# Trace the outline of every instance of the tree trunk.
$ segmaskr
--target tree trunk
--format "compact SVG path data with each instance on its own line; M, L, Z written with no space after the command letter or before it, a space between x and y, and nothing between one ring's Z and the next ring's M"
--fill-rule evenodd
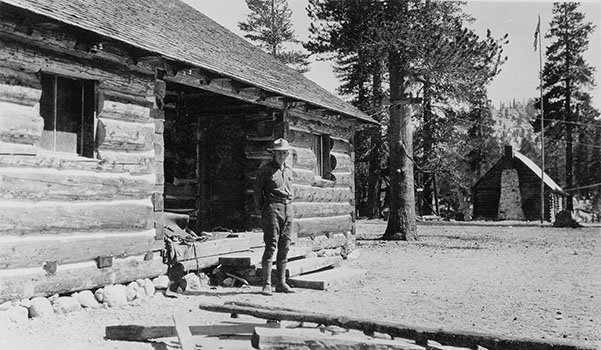
M410 101L408 99L409 95L404 79L406 72L405 66L401 61L396 52L391 52L390 57L390 90L391 97L389 138L390 142L390 211L386 231L382 238L389 240L417 240L414 185L413 165L412 160L413 148Z
M421 164L422 169L429 161L429 160L432 155L433 142L433 131L432 122L433 118L432 114L431 95L429 86L431 85L427 81L424 85L424 109L423 113L424 117L423 132L423 158ZM421 215L430 215L433 213L432 206L432 174L424 174L425 180L423 185L422 200L423 204L421 210Z
M380 217L381 205L380 197L381 181L381 154L380 150L382 141L379 128L372 130L373 132L371 140L373 148L369 158L368 189L367 207L368 217L371 219L377 219Z

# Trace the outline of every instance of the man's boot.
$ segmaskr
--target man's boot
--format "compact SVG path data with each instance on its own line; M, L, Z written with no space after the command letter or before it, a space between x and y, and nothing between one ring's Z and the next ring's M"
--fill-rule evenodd
M272 267L272 263L271 259L266 261L262 261L262 270L263 286L261 294L268 296L272 296L271 283Z
M277 262L277 275L278 279L276 287L276 292L281 293L295 293L295 291L291 289L291 288L286 282L287 262L285 261L281 261L283 262Z

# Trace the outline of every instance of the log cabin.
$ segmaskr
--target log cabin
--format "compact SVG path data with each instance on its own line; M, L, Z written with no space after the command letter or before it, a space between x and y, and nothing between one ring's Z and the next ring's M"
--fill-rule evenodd
M167 267L163 261L165 212L189 214L191 228L197 232L214 230L249 231L259 228L252 199L252 185L257 168L271 156L266 149L275 138L284 137L293 145L288 161L294 172L295 243L343 245L354 238L354 159L352 139L356 129L376 121L179 0L0 0L0 242L0 301L95 288L164 274Z
M519 152L513 150L512 146L505 146L504 154L476 183L472 188L473 212L473 219L496 220L519 220L536 221L541 219L541 168L530 159ZM545 221L555 221L555 215L565 207L567 194L561 188L551 177L544 174L544 185Z

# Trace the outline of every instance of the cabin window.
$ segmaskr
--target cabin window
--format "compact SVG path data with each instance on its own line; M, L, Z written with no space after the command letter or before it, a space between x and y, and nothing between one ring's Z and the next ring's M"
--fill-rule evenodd
M96 85L95 81L68 78L51 74L43 73L41 78L42 88L42 94L40 102L40 114L44 120L44 128L39 146L43 149L58 152L74 153L86 157L94 158L94 127L96 96Z
M332 173L336 165L336 159L332 156L330 152L333 146L333 141L330 137L330 135L325 134L321 135L314 135L314 141L313 150L317 158L317 166L315 169L315 174L322 177L323 179L334 180Z

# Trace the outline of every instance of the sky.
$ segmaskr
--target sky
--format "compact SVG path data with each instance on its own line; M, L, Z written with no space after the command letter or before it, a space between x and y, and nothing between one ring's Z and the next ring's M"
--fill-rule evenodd
M549 23L552 19L552 2L547 0L529 1L482 1L468 0L463 10L475 17L475 22L470 25L475 32L484 37L488 28L494 37L499 38L508 33L509 43L503 51L509 60L501 67L502 71L488 86L489 98L497 108L501 102L509 103L513 100L520 102L539 96L539 51L534 51L534 34L538 18L540 14L543 51L543 66L545 46L550 43L550 39L543 38L549 29ZM182 0L238 35L242 37L243 33L238 28L237 24L245 19L249 12L244 0ZM584 13L586 20L594 23L598 27L589 38L589 48L584 56L586 61L597 69L594 81L598 82L601 78L601 0L581 1L580 11ZM313 61L309 72L304 75L334 94L340 83L332 71L332 62ZM310 20L306 14L307 0L287 0L293 13L291 18L298 40L308 41ZM601 85L589 91L593 97L593 106L601 110Z

